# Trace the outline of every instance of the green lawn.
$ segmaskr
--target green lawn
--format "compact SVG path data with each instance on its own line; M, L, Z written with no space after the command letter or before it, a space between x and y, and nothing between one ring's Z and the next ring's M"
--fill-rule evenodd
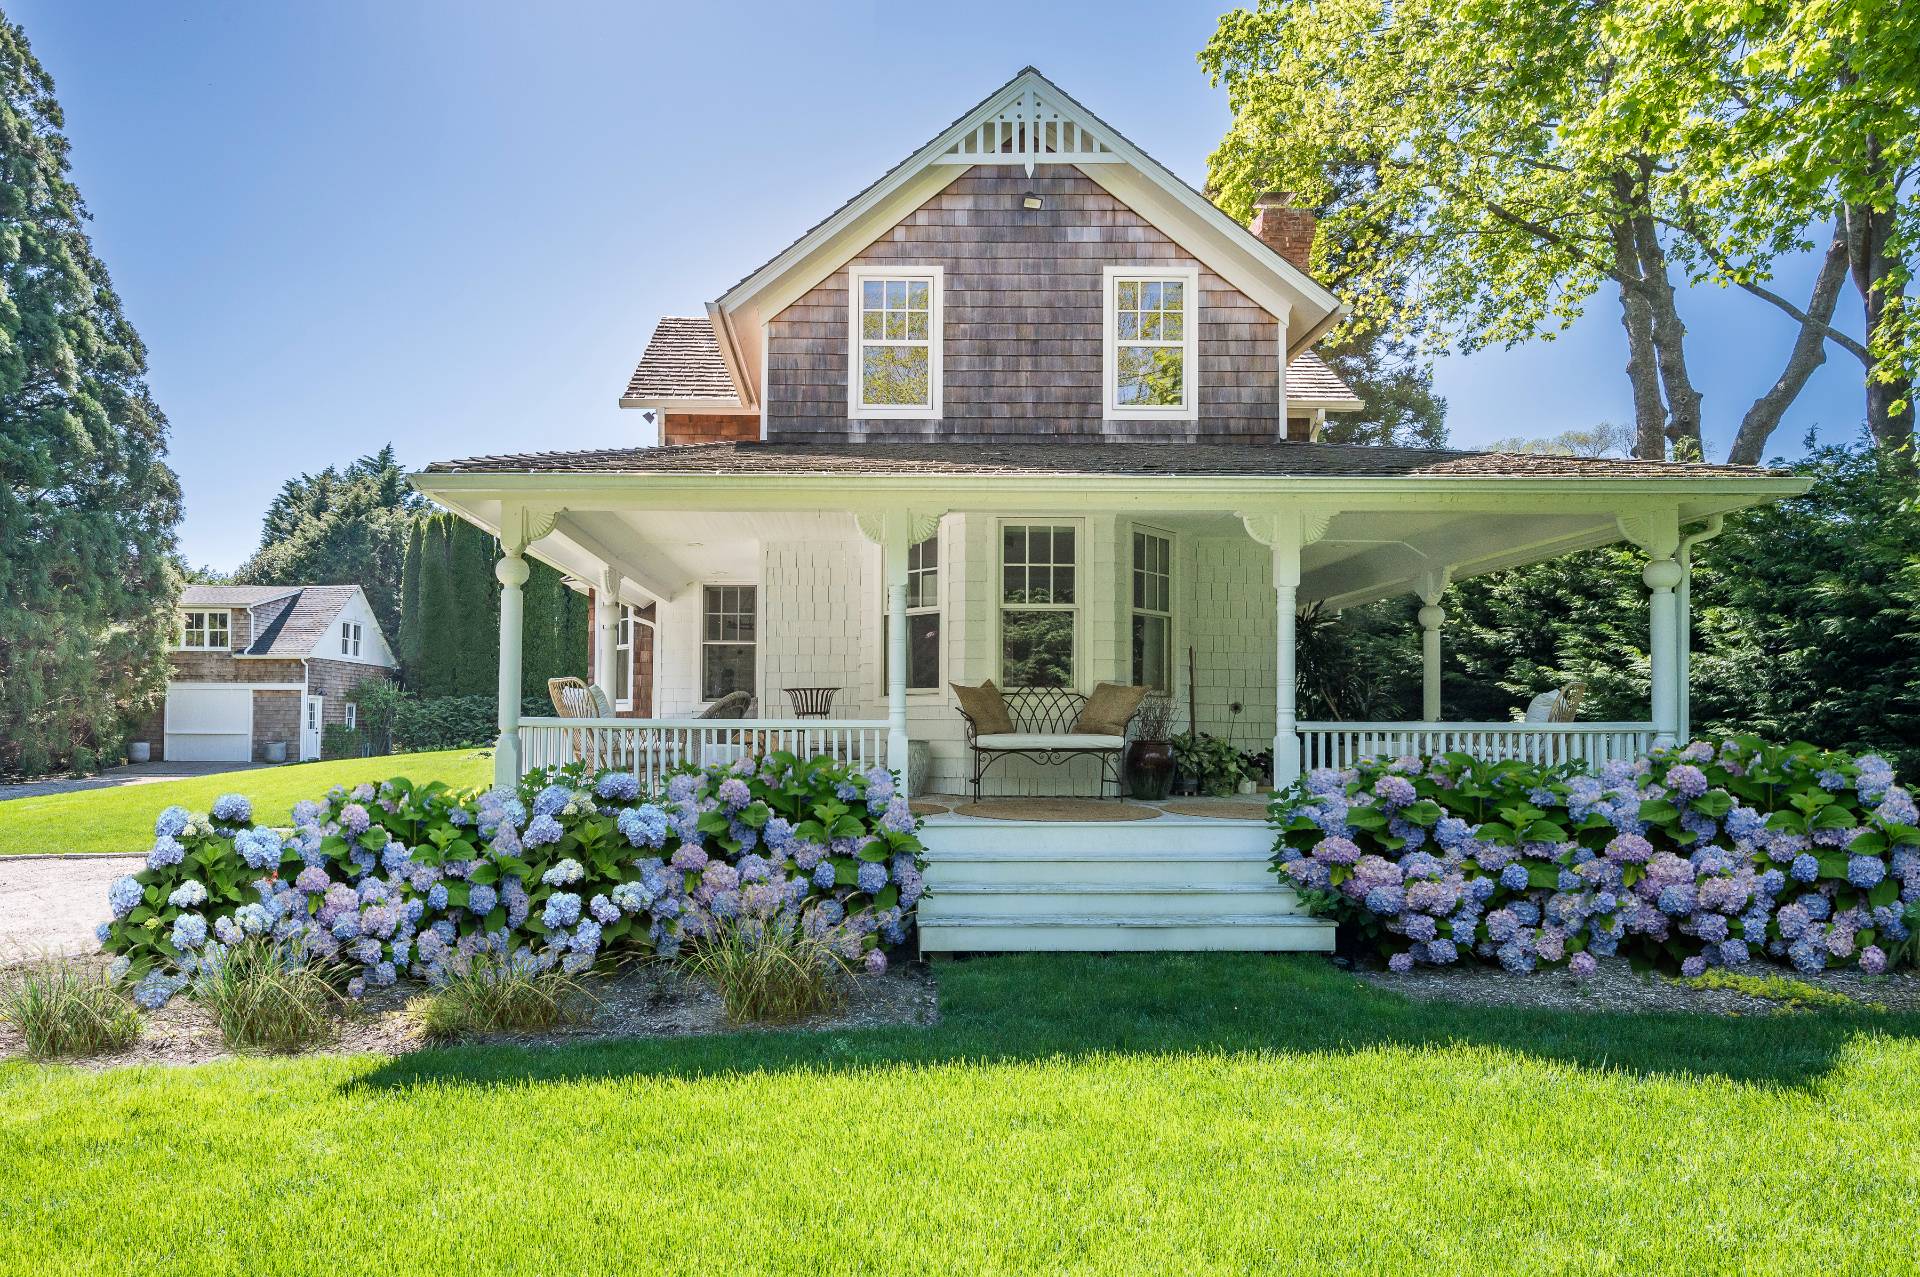
M260 1060L103 1074L18 1064L0 1069L0 1266L23 1273L573 1272L761 1273L1887 1273L1911 1271L1920 1210L1920 1017L1847 1013L1732 1019L1482 1010L1418 1005L1362 985L1316 958L1211 955L1166 957L1010 957L942 967L944 1021L936 1028L640 1042L554 1050L462 1049L398 1059Z
M154 819L167 804L178 804L204 812L219 795L237 791L252 798L257 819L285 824L295 801L322 796L334 783L353 784L404 776L420 783L438 779L463 788L492 783L491 752L455 750L305 763L180 780L0 801L0 854L144 851L152 845Z

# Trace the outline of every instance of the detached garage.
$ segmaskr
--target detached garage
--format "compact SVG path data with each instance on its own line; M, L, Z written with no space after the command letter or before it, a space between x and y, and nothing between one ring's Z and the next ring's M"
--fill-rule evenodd
M253 756L253 690L245 685L217 686L170 684L166 694L164 726L164 758L171 761L250 761Z
M183 590L164 705L133 738L148 741L157 759L188 762L246 762L320 758L326 730L358 726L354 694L364 682L393 680L398 664L363 591L357 586L224 586L193 584Z

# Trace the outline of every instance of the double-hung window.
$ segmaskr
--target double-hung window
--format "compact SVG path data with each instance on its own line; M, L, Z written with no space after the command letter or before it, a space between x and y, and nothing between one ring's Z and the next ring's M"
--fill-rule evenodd
M629 605L620 605L618 613L612 677L615 709L630 710L632 706L633 643L635 622L633 608Z
M757 589L750 585L707 585L703 591L702 699L712 701L736 691L753 692L755 683L757 619Z
M1169 535L1137 527L1133 533L1131 645L1133 684L1161 692L1171 688L1172 541Z
M938 418L942 413L942 269L938 266L855 267L849 271L849 416L855 418Z
M342 655L356 658L361 654L362 626L358 621L343 621L341 625L340 638L340 650Z
M181 613L181 628L178 646L186 650L223 651L230 649L230 611L223 609L213 610L187 610Z
M1077 525L1066 523L1006 522L1001 526L1000 667L1004 687L1074 687L1077 616L1076 563Z
M939 581L939 537L937 533L910 546L908 552L906 603L907 646L908 650L907 684L908 690L930 690L940 688L940 646L941 624ZM890 668L891 642L882 643L882 686L886 683ZM890 601L883 597L883 616L890 608ZM882 633L890 636L890 628Z
M1197 417L1198 309L1198 269L1181 267L1108 267L1104 268L1104 317L1103 368L1105 411L1108 418L1193 420Z

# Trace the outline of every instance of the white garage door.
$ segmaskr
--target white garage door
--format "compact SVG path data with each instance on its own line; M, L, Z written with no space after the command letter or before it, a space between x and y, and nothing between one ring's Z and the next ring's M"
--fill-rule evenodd
M252 753L252 690L244 687L169 687L166 700L164 753L167 761L249 761Z

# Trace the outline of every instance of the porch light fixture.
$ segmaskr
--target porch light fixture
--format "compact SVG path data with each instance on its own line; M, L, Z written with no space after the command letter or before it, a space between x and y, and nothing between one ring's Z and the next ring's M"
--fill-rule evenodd
M1029 211L1038 211L1044 207L1044 199L1038 194L1030 190L1022 196L1022 207Z

